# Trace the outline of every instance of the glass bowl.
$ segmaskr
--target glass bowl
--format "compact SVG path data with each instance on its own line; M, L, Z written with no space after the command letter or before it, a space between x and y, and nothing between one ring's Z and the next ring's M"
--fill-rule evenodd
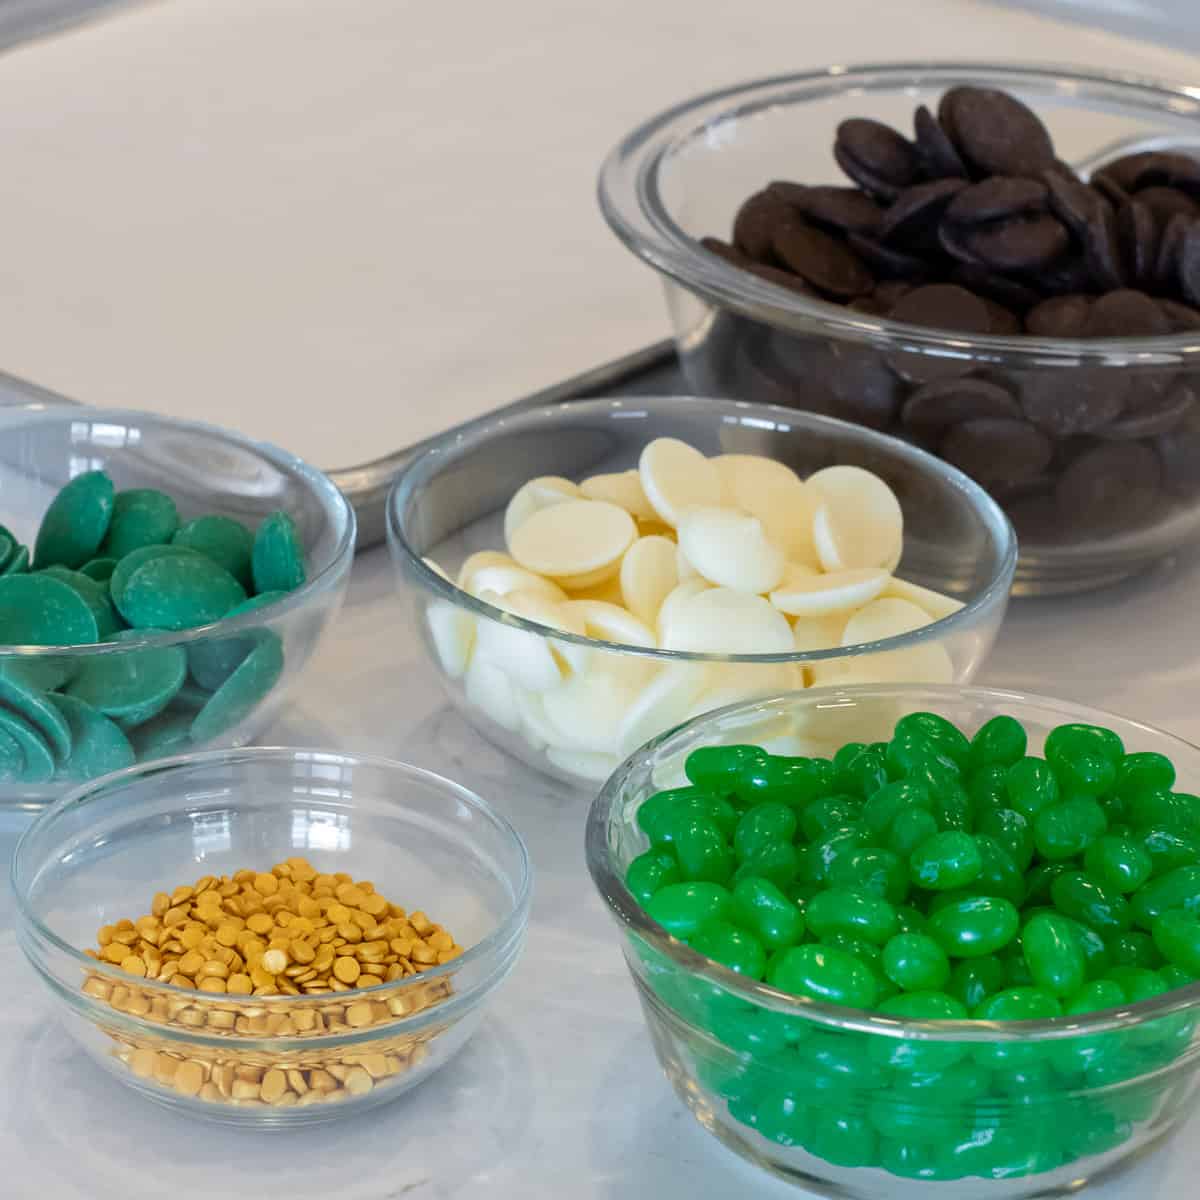
M1029 732L1029 754L1040 753L1045 734L1063 722L1099 723L1117 731L1129 751L1157 751L1173 759L1183 788L1200 787L1200 749L1159 730L1084 706L1028 695L972 688L892 686L818 690L725 709L689 723L639 750L609 780L591 807L586 835L588 868L618 927L657 1056L675 1090L706 1129L745 1158L788 1180L837 1196L921 1200L937 1191L959 1200L1070 1193L1148 1146L1186 1117L1198 1091L1200 983L1128 1007L1045 1021L911 1021L808 1001L734 974L670 936L646 914L624 883L625 868L649 843L635 821L640 804L660 789L678 786L687 754L700 746L769 742L794 755L844 743L888 738L898 716L917 710L939 713L969 734L997 713L1017 717Z
M1200 154L1200 101L1194 89L1048 68L976 64L912 63L830 68L750 83L691 99L651 118L628 135L605 160L599 180L600 205L616 236L662 276L682 367L690 386L700 393L790 405L909 435L902 416L906 398L927 383L975 377L1008 391L1024 425L996 453L972 457L970 469L1004 504L1022 541L1015 593L1072 592L1120 579L1195 539L1200 528L1200 486L1192 466L1200 439L1200 334L1084 340L956 334L893 321L799 295L731 265L698 245L701 236L727 237L740 202L773 180L845 184L830 152L836 126L849 117L875 118L908 133L918 104L934 108L944 90L961 84L997 88L1016 94L1044 118L1062 158L1081 171L1131 151L1175 147ZM940 452L947 436L940 432L926 443Z
M13 414L6 420L0 452L0 522L30 551L41 519L57 491L79 473L105 469L118 489L146 487L166 491L176 501L182 521L210 512L232 517L252 529L270 512L282 509L294 519L305 552L308 581L275 603L197 628L66 648L0 646L0 676L15 682L3 701L44 744L38 709L59 702L45 694L67 692L82 669L108 664L107 685L122 688L132 703L117 719L128 739L111 754L66 761L57 753L54 777L33 782L0 772L0 806L37 809L86 777L128 764L130 747L140 762L202 747L243 745L271 723L343 601L354 553L355 513L335 485L321 472L282 450L208 425L137 412L65 406L38 413ZM152 699L141 702L143 680L161 671L164 654L188 670L179 687L179 675L167 670L176 691L147 689ZM108 583L100 582L97 589L107 598Z
M641 742L693 715L739 700L853 675L857 679L924 679L964 682L973 677L994 641L1007 601L1017 551L1011 525L989 496L954 468L901 441L833 419L774 407L688 397L573 402L480 422L436 440L400 474L388 502L388 532L403 598L429 658L451 700L487 738L533 767L580 787L595 787ZM471 552L504 547L503 516L508 499L528 478L548 474L575 479L634 467L645 444L658 437L681 438L706 454L746 452L783 461L803 476L834 463L869 468L888 482L900 500L906 528L899 576L956 597L965 607L910 634L837 650L767 655L717 655L650 649L568 634L503 611L462 590L427 563L429 558L453 577ZM540 668L565 663L563 671Z
M519 835L478 796L434 774L402 763L307 750L250 748L197 753L131 768L85 785L40 815L18 844L11 869L19 944L52 995L67 1031L95 1062L142 1095L190 1114L225 1123L281 1128L319 1122L384 1103L426 1079L462 1048L480 1022L485 1002L512 969L523 944L532 883L527 853ZM292 856L305 857L318 872L371 880L382 895L445 926L466 950L450 962L383 985L313 996L211 994L141 979L85 955L101 926L147 912L155 892L248 868L264 872ZM289 1089L267 1103L232 1080L257 1086L272 1069L287 1072ZM195 1067L186 1087L178 1071L184 1060L200 1064L202 1078L222 1094L194 1095Z

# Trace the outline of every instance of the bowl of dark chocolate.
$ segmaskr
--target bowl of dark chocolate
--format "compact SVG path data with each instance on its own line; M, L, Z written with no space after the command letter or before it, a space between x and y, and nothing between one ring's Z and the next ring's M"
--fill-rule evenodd
M1048 68L938 64L903 64L822 70L747 84L696 98L642 124L611 153L600 174L600 200L606 219L625 244L662 274L684 373L693 390L836 415L913 441L951 461L992 492L1013 518L1023 547L1014 589L1020 594L1078 591L1127 576L1200 537L1200 99L1185 87Z

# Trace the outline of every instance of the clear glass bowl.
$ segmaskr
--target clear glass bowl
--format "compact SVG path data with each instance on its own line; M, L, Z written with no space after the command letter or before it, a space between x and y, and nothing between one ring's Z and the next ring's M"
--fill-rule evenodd
M586 401L531 410L445 434L403 470L388 501L388 535L404 601L430 660L451 700L487 738L533 767L578 786L591 788L644 740L696 714L739 700L776 693L851 669L866 678L967 682L974 676L995 639L1006 606L1016 557L1013 529L993 500L958 471L917 448L865 428L820 416L766 406L690 397ZM663 435L681 439L708 454L746 452L778 459L805 476L833 463L866 467L886 479L901 501L906 539L897 575L956 597L964 608L911 634L833 651L764 655L717 655L646 649L559 632L491 606L457 587L427 564L430 558L453 577L471 552L504 548L503 513L512 494L531 477L548 474L577 478L634 467L646 443ZM573 719L589 705L593 686L607 694L604 719ZM552 659L570 665L567 675L539 670Z
M68 687L81 668L103 659L127 682L146 670L141 650L171 646L186 653L189 670L183 686L160 713L128 724L127 733L140 762L203 747L243 745L271 723L343 601L354 553L355 513L335 485L321 472L282 450L208 425L137 412L65 406L38 413L13 414L6 420L0 452L0 521L30 550L43 515L57 491L79 473L100 468L109 473L117 489L156 487L175 498L183 521L202 514L224 514L254 528L272 510L285 510L295 521L306 555L308 581L277 603L187 631L68 648L0 646L0 673L17 675L25 692ZM37 809L81 782L60 766L55 778L43 783L0 778L0 806ZM192 724L233 670L254 657L197 725Z
M485 1002L512 969L523 943L532 886L528 856L518 833L476 795L432 773L402 763L307 750L253 748L199 753L132 768L84 786L40 815L17 846L12 867L18 941L33 967L50 990L67 1031L96 1063L139 1093L189 1114L226 1123L283 1128L329 1120L385 1103L424 1080L462 1048L480 1022ZM247 868L266 870L290 856L306 857L318 871L369 879L389 901L425 911L466 949L448 964L381 986L307 997L209 994L143 980L84 955L102 925L147 913L154 892ZM181 1061L199 1061L209 1081L232 1069L248 1071L247 1083L271 1069L342 1074L361 1065L371 1076L370 1086L338 1087L322 1101L284 1106L245 1099L207 1100L181 1093L171 1081ZM344 1003L369 1001L374 1019L363 1027L349 1028L342 1019ZM320 1014L329 1032L299 1032L298 1013ZM290 1037L269 1030L287 1020Z
M1154 1142L1187 1115L1198 1091L1200 983L1121 1009L1041 1022L911 1021L808 1001L733 974L675 939L649 918L623 882L628 863L649 846L635 819L640 805L658 790L679 785L686 756L698 746L772 742L786 753L889 737L897 717L913 710L939 713L970 734L993 715L1008 713L1024 723L1034 755L1053 726L1068 722L1100 723L1117 731L1129 751L1156 751L1172 758L1183 788L1200 787L1200 749L1156 729L1079 705L1034 696L971 688L893 686L822 689L714 712L650 743L622 765L592 804L587 829L587 860L592 877L624 936L624 954L638 991L656 1054L675 1090L705 1127L737 1153L780 1176L828 1194L876 1200L918 1200L939 1191L956 1200L982 1200L1072 1192Z
M830 153L836 125L850 116L876 118L908 133L918 104L932 107L950 86L973 85L1009 90L1036 110L1052 132L1060 157L1082 171L1131 150L1177 148L1200 154L1200 100L1193 89L1047 68L976 64L911 63L828 69L759 81L690 99L644 122L617 146L603 165L599 186L602 212L621 241L661 274L684 373L696 392L789 405L903 433L900 411L905 398L925 380L975 376L998 384L1014 396L1026 416L1053 444L1048 468L1014 454L994 458L978 473L1014 520L1022 547L1014 586L1017 594L1077 591L1121 578L1188 543L1200 533L1200 487L1193 463L1200 444L1200 333L1148 338L1078 340L953 334L864 314L799 295L732 266L697 244L707 234L727 239L740 202L775 179L846 184Z

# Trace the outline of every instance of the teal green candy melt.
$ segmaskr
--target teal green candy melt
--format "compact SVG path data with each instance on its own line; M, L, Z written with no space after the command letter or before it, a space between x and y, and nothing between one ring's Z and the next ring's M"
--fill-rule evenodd
M25 755L21 745L15 737L4 728L0 727L0 782L9 783L21 781L24 773L26 764Z
M91 471L76 477L58 493L44 516L35 541L33 564L35 570L58 564L74 569L94 557L108 530L114 507L114 486L104 471Z
M20 546L0 570L0 577L23 574L29 570L30 562L29 550L24 546Z
M51 695L33 686L19 674L0 671L0 705L25 719L46 742L56 757L65 757L71 750L71 733L67 722L53 702Z
M11 738L17 745L21 754L22 765L18 777L21 783L38 784L49 782L55 774L56 766L54 755L48 742L34 726L23 715L0 707L0 732Z
M68 694L51 697L53 703L68 723L71 734L71 750L59 763L58 778L74 780L84 780L133 765L135 758L134 751L126 735L116 723L88 704Z
M174 500L165 493L152 489L132 489L115 494L111 519L106 537L100 547L100 554L118 560L133 551L147 546L170 543L179 526L179 514Z
M126 580L120 597L113 595L122 617L134 628L178 631L216 622L246 599L244 589L228 572L203 555L162 555L152 558L141 566Z
M290 514L277 510L264 519L255 534L252 552L252 573L256 591L292 591L306 581L304 554L296 526Z
M143 760L177 754L186 752L192 745L191 727L194 719L194 712L167 711L130 731L129 737L138 759Z
M115 558L105 557L98 557L89 560L79 568L80 573L100 583L108 583L118 562Z
M202 687L212 690L219 688L245 659L257 644L255 631L207 639L188 648L188 665L194 679ZM285 592L267 592L251 598L235 606L225 614L225 619L234 618L244 613L261 609L285 597Z
M172 544L202 553L223 567L249 591L253 586L252 564L253 536L245 526L232 518L214 514L199 517L185 523L174 534Z
M65 583L78 593L91 610L95 618L99 637L102 640L121 627L120 619L112 603L106 584L93 579L81 571L75 571L59 566L53 566L45 569L44 574L51 576Z
M148 647L132 645L128 650L88 657L67 689L67 694L128 728L141 724L160 713L181 689L187 674L187 657L184 650L177 646ZM162 631L150 630L129 630L115 635L112 641L116 643L140 641Z
M0 643L8 645L70 645L95 643L99 636L97 618L88 603L75 588L50 574L12 574L0 578Z
M182 546L166 545L151 545L136 550L118 560L109 577L109 588L114 603L120 611L126 589L131 578L143 566L156 559L163 557L189 557L204 558L197 552Z
M196 742L203 742L219 736L235 728L255 710L277 683L283 671L284 659L281 640L271 630L257 630L258 645L209 699L193 720L192 735Z

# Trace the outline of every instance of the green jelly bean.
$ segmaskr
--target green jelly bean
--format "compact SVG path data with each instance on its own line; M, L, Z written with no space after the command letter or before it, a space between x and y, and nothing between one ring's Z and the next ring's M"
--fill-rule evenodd
M1177 867L1200 863L1200 839L1161 827L1153 827L1134 832L1130 835L1132 840L1143 847L1150 857L1152 865L1152 877L1156 877Z
M1155 971L1143 967L1133 966L1115 966L1110 968L1108 978L1120 986L1127 1003L1136 1003L1164 993L1168 990L1168 986Z
M934 812L938 812L945 801L952 798L969 809L969 803L958 766L950 759L935 752L929 752L915 762L909 777L912 781L927 787L934 801Z
M991 1074L971 1058L967 1057L944 1069L924 1071L907 1071L894 1075L890 1082L890 1090L895 1096L907 1099L925 1099L927 1103L932 1101L948 1109L963 1107L981 1099L991 1088Z
M160 555L146 562L129 577L119 597L113 595L120 614L133 627L176 631L214 623L247 599L244 589L228 572L202 555Z
M1130 823L1136 831L1153 827L1169 829L1184 836L1194 837L1198 832L1196 811L1189 797L1180 793L1162 791L1139 793L1129 798L1126 803Z
M1067 795L1097 797L1110 791L1116 782L1116 768L1112 761L1098 754L1064 755L1054 765L1061 791Z
M976 891L1010 900L1014 905L1021 906L1025 897L1025 883L1021 872L1003 847L995 839L982 834L976 834L975 839L981 862L981 871L973 886Z
M1025 756L1027 751L1027 734L1020 722L1010 716L999 715L990 719L982 725L971 740L967 761L972 769L997 766L1008 767Z
M1150 879L1153 869L1153 863L1149 852L1131 837L1120 837L1109 834L1098 838L1087 848L1084 858L1084 866L1087 874L1111 891L1127 894L1134 892Z
M881 1136L878 1149L878 1164L881 1169L898 1177L932 1182L941 1178L939 1153L934 1147L916 1140L910 1142Z
M260 630L261 640L255 649L197 713L192 725L192 737L199 744L225 734L246 719L272 691L283 672L284 662L282 643L272 631Z
M177 646L136 647L125 652L94 656L85 661L66 693L129 728L140 724L161 712L180 690L187 675L187 656L183 648ZM161 631L147 630L130 630L114 635L112 642L136 641Z
M0 706L0 731L15 742L21 754L20 781L31 784L45 783L52 779L56 768L55 760L49 744L37 729L26 719L17 713ZM6 760L13 756L9 750L4 756Z
M1013 764L1006 773L1005 786L1010 806L1020 812L1030 820L1034 819L1039 811L1057 802L1059 798L1059 788L1057 779L1049 763L1036 757L1025 757Z
M1045 1128L1024 1123L1012 1129L1005 1124L990 1130L976 1129L963 1141L942 1149L939 1158L939 1178L944 1180L971 1177L979 1177L990 1180L1013 1180L1053 1170L1061 1164L1061 1153L1051 1143L1053 1135Z
M971 752L971 744L963 733L950 721L933 712L916 712L905 715L897 722L894 732L896 738L922 737L932 744L938 751L961 766L967 762Z
M949 830L934 835L915 850L909 858L910 876L914 884L927 890L946 891L965 887L978 877L982 868L982 860L974 839L968 834L955 830Z
M93 707L71 695L53 695L52 701L69 725L71 736L71 750L61 761L58 770L58 777L73 780L85 780L134 765L135 754L129 740L118 725Z
M865 848L867 844L867 833L860 824L856 823L827 831L803 851L801 877L820 882L828 879L831 866L840 857Z
M800 851L792 844L785 842L771 842L763 845L737 867L733 875L734 881L747 877L765 877L781 888L787 888L797 879L801 868Z
M127 490L116 493L107 534L99 549L101 555L117 559L145 546L170 543L179 527L179 515L175 502L169 495L157 490L145 488Z
M736 781L735 792L744 804L751 804L771 799L791 804L799 809L833 790L833 765L827 759L767 755L760 765L746 768Z
M1200 916L1200 864L1178 867L1150 881L1134 894L1131 900L1133 918L1140 927L1151 931L1155 919L1164 912L1177 909Z
M1088 981L1068 1000L1065 1010L1068 1015L1081 1015L1114 1007L1119 1007L1125 1004L1125 995L1119 984L1112 979L1102 978Z
M883 949L882 966L886 976L905 992L936 992L946 988L951 976L949 960L939 944L931 937L922 933L899 933L889 939Z
M1017 987L1031 987L1036 984L1022 950L1019 945L1013 945L1004 950L1001 959L1005 975L1005 989Z
M876 847L866 847L835 858L828 871L828 882L833 887L877 895L894 904L902 902L907 896L909 889L908 871L904 861L891 851Z
M1120 966L1139 966L1153 969L1161 965L1162 957L1157 948L1152 937L1148 934L1136 931L1130 931L1119 934L1114 934L1105 940L1111 963Z
M53 702L53 696L30 685L19 672L5 671L0 673L0 704L25 720L46 743L56 758L63 759L70 753L72 744L71 730L67 720Z
M1153 922L1152 933L1154 944L1168 962L1183 969L1193 977L1200 976L1200 919L1190 913L1174 910L1170 910L1160 914Z
M773 1089L757 1100L750 1124L764 1137L784 1147L798 1147L804 1145L811 1135L812 1119L811 1110L805 1107L796 1090Z
M814 1112L812 1127L804 1143L805 1149L816 1157L838 1166L849 1168L874 1166L878 1157L878 1137L864 1115L838 1114L819 1109Z
M845 933L835 932L822 938L822 944L842 950L873 970L881 990L876 1003L883 999L885 990L890 993L896 991L883 973L882 964L882 952L880 947L865 940Z
M304 552L294 520L287 512L275 511L262 520L255 534L252 549L252 576L256 592L271 591L291 591L303 585L306 579Z
M871 1008L876 1002L879 986L871 969L849 954L836 948L812 944L806 944L785 949L774 956L768 969L769 982L783 991L836 1005L858 1008Z
M931 916L928 930L950 957L966 958L992 954L1008 944L1016 935L1019 925L1019 914L1013 903L1000 897L972 896L947 905Z
M1081 754L1096 754L1115 764L1125 755L1124 746L1119 736L1112 731L1103 727L1081 723L1071 723L1056 727L1046 737L1044 750L1046 759L1053 764L1065 757Z
M1187 986L1195 981L1200 975L1191 972L1175 963L1168 963L1158 968L1158 973L1170 990L1171 989Z
M966 1042L938 1041L907 1037L892 1038L877 1036L870 1039L871 1058L880 1065L889 1067L899 1072L926 1072L946 1070L966 1057L971 1052L971 1044ZM941 991L916 991L897 994L877 1005L879 1012L907 1021L967 1020L969 1014L959 1000Z
M884 1139L909 1139L935 1145L963 1138L969 1129L969 1123L963 1113L945 1104L935 1097L925 1096L913 1097L903 1093L895 1094L884 1093L872 1096L867 1103L867 1118Z
M970 801L964 789L959 788L941 793L934 798L934 813L940 831L956 830L966 832L972 828L973 816Z
M762 1061L781 1053L787 1048L786 1026L780 1021L775 1020L776 1014L748 1007L743 1009L720 1009L714 1013L710 1028L713 1035L724 1045L740 1054L754 1054Z
M668 848L653 848L634 858L626 869L625 884L641 905L645 907L653 895L667 885L682 882L677 860Z
M800 810L799 822L800 830L806 840L817 840L825 833L845 827L858 821L864 805L860 799L843 794L832 794L817 799Z
M911 808L932 811L932 798L926 788L905 780L897 780L886 784L874 792L865 802L861 811L861 819L871 834L886 835L900 813Z
M990 807L976 815L975 832L992 838L1005 850L1018 871L1025 872L1031 865L1035 850L1035 845L1033 829L1028 819L1017 810L1005 807Z
M911 933L916 932L925 932L927 928L927 920L924 914L911 905L904 904L895 906L899 928L899 932Z
M251 559L254 538L249 530L239 522L224 515L213 514L195 518L180 526L171 539L172 544L189 548L205 555L224 568L248 591L253 587Z
M1104 811L1109 824L1109 831L1115 833L1121 833L1129 830L1127 805L1125 800L1114 794L1098 797L1098 802Z
M1065 862L1055 862L1051 863L1041 863L1029 870L1025 877L1026 895L1026 905L1051 904L1051 889L1054 881L1057 877L1074 869L1073 863Z
M699 953L721 964L734 972L756 980L762 978L766 968L767 956L765 948L752 934L726 921L712 921L694 934L690 942L691 947Z
M754 806L743 813L738 821L733 838L733 850L739 862L743 862L766 846L781 842L790 843L796 833L798 822L795 811L788 805L775 801L769 801Z
M704 746L689 753L684 765L685 775L691 783L700 789L723 795L734 794L739 779L745 772L759 770L766 762L769 755L759 747L751 745Z
M1048 992L1035 986L1017 986L1007 988L987 998L972 1015L975 1019L1002 1022L1052 1019L1061 1015L1061 1007L1058 1000ZM990 1043L979 1043L974 1046L975 1057L980 1064L995 1070L1007 1070L1028 1067L1043 1060L1047 1056L1040 1045L1026 1041L998 1041Z
M653 845L667 844L673 840L675 831L683 821L697 816L712 820L727 838L732 835L738 821L738 813L728 801L696 788L680 788L661 791L649 797L638 809L636 821Z
M1051 897L1054 904L1060 911L1103 935L1124 931L1130 927L1133 917L1129 903L1118 893L1110 891L1081 871L1067 871L1053 879L1051 886Z
M645 907L648 915L677 939L688 941L708 923L724 919L729 915L732 904L731 892L718 884L706 882L683 882L663 886L651 899Z
M142 761L149 759L184 753L191 746L191 732L193 714L167 711L138 726L128 734L138 759Z
M897 855L901 860L906 861L917 847L939 831L938 823L932 812L914 807L899 812L893 821L887 839L887 848Z
M44 515L35 541L33 567L38 570L59 563L74 570L94 556L108 529L114 506L114 489L111 479L102 471L97 470L78 475L59 491Z
M884 757L865 746L852 744L838 751L833 760L834 770L834 786L838 790L863 799L872 795L889 781Z
M1076 796L1040 809L1033 818L1034 841L1040 855L1046 860L1055 861L1076 857L1084 853L1091 844L1105 832L1107 823L1103 810L1093 798Z
M1169 791L1173 788L1176 777L1175 769L1170 760L1161 754L1153 752L1135 752L1124 756L1118 765L1116 793L1124 799L1150 792Z
M821 939L836 933L862 939L876 945L881 945L898 932L898 920L893 906L882 898L872 893L857 892L839 888L832 888L819 893L810 900L805 912L806 925Z
M49 573L0 575L0 643L8 645L66 645L93 644L98 640L99 631L95 614L77 590Z
M986 955L971 959L964 959L954 964L946 990L963 1004L972 1013L989 997L1002 990L1005 985L1005 971L1000 959L993 955Z
M1036 986L1050 994L1061 998L1073 996L1086 982L1086 960L1072 928L1062 916L1050 913L1038 913L1027 922L1021 934L1023 955Z
M904 778L910 775L919 762L928 756L937 754L937 747L921 734L909 733L902 736L894 737L888 742L885 757L892 778Z
M117 559L106 557L98 557L89 560L79 568L79 572L99 583L108 583L117 564Z
M805 921L803 913L776 885L767 879L748 877L737 881L733 890L731 919L755 935L764 946L773 951L797 944L804 935Z
M187 647L188 665L192 677L203 687L214 691L231 675L257 644L258 629L204 640ZM228 619L269 606L284 598L284 592L262 593L234 606L224 616Z
M1071 926L1084 957L1086 966L1086 975L1089 980L1102 977L1107 973L1112 961L1108 946L1101 934L1089 926L1059 912L1058 915Z
M1007 807L1009 803L1007 785L1008 765L993 764L973 769L966 779L965 787L972 806L978 812L995 807Z
M796 1046L786 1068L803 1085L815 1091L840 1093L845 1098L886 1087L889 1083L889 1073L875 1062L869 1052L869 1039L860 1034L836 1032L817 1028L812 1030Z
M702 817L687 817L680 821L670 844L676 856L682 878L688 881L705 881L725 884L731 879L735 865L733 855L723 835L714 822Z

